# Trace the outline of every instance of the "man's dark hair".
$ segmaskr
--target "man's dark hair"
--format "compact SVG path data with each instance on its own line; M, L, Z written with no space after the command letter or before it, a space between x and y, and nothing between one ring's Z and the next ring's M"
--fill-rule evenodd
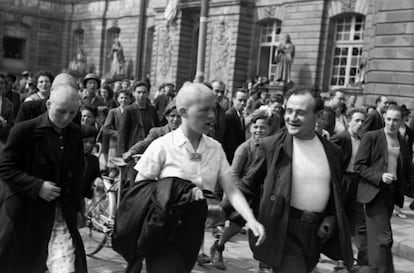
M242 88L239 88L237 89L233 92L232 97L235 98L237 93L240 92L246 94L248 94L246 90Z
M396 104L390 104L387 109L386 112L391 110L394 111L399 111L401 113L401 117L403 117L404 113L402 108L400 108L402 107Z
M133 97L132 93L126 90L122 90L118 92L118 96L121 94L123 94L128 97L129 97L132 101Z
M361 108L353 108L349 109L346 113L346 116L347 120L351 120L353 115L356 113L359 113L363 114L366 118L367 114L367 111L365 109Z
M321 96L320 96L315 88L307 86L294 86L293 88L289 90L286 96L288 101L291 96L294 95L300 95L308 93L311 95L314 100L315 103L314 108L314 113L316 113L324 109L324 102Z
M144 81L139 81L135 83L133 87L133 92L135 92L135 90L137 87L144 86L146 87L147 92L149 92L149 88L148 84Z
M94 117L97 118L98 112L97 107L88 105L83 105L82 107L81 105L80 111L83 112L81 111L86 110L90 112L91 112Z
M376 105L381 101L382 97L386 97L384 95L380 95L376 97L375 103Z

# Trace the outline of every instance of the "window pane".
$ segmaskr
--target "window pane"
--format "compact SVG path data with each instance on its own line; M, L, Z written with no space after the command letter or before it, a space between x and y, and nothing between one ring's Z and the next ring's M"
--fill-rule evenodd
M269 68L270 49L271 48L267 46L263 46L260 48L259 67L259 75L262 76L268 76Z
M18 38L5 36L4 38L3 36L3 55L5 58L18 59L23 59L24 57L24 53L26 40Z
M357 69L354 67L350 69L350 76L355 76L356 75Z

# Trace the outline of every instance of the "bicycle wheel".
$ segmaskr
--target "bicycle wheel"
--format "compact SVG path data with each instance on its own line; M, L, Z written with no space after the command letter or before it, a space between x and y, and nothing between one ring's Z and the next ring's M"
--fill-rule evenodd
M84 243L86 255L90 256L95 254L105 246L106 242L111 242L107 239L112 235L113 227L114 215L116 207L116 198L114 192L107 192L103 189L95 188L93 196L90 200L85 200L85 209L86 227L80 230L82 238ZM104 180L105 187L106 189L109 182ZM107 187L110 188L110 183Z

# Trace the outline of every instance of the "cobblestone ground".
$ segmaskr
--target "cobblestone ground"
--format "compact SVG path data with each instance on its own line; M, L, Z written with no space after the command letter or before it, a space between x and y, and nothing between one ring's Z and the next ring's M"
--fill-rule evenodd
M227 244L224 253L225 262L227 267L225 271L218 270L209 264L204 266L196 266L193 271L193 273L211 272L212 273L225 272L229 273L252 272L256 272L258 263L253 258L247 242L247 236L240 234ZM125 271L126 264L122 257L117 254L110 247L106 247L93 257L88 257L88 263L89 273L120 273ZM402 259L398 257L394 257L394 261L396 269L396 273L414 273L414 262ZM314 273L325 273L332 272L335 266L334 262L322 258L322 261L315 270ZM206 232L205 252L209 254L209 249L214 240L210 232Z

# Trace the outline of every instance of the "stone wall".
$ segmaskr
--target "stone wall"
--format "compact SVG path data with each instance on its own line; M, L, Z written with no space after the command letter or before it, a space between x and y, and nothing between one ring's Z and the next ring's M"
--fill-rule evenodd
M24 59L19 59L3 58L3 47L0 48L0 70L5 70L18 73L26 69L34 71L42 69L45 69L56 73L60 71L67 58L68 30L68 18L67 14L69 6L61 2L53 2L38 0L28 0L22 1L2 0L0 14L0 43L3 44L3 38L6 36L18 38L27 40L25 41Z
M298 84L320 85L325 91L329 90L335 19L345 14L365 14L365 35L363 56L367 61L364 95L366 94L365 104L371 104L378 94L390 95L399 102L404 102L414 109L414 53L413 49L414 41L414 2L409 0L392 1L381 0L210 0L207 29L205 59L205 81L219 79L225 82L229 91L241 87L247 79L254 77L258 70L260 23L268 19L276 19L282 23L282 35L288 33L296 47L296 54L292 68L292 80ZM112 43L108 32L118 30L126 61L127 76L132 79L136 74L136 63L139 44L143 47L142 65L146 67L143 72L150 72L150 78L154 89L164 82L173 82L179 86L186 81L192 81L195 75L198 40L198 29L201 0L180 0L174 20L167 24L164 13L168 0L146 0L144 41L138 41L139 15L141 0L90 0L86 1L44 0L1 0L0 21L0 44L4 36L9 35L26 39L25 59L21 61L3 58L0 46L0 70L19 72L26 69L30 70L47 69L56 73L67 67L75 55L74 30L83 30L85 51L89 68L105 77L110 67L109 55Z
M414 2L409 0L394 1L380 0L373 1L373 30L368 56L367 78L365 88L365 104L374 104L375 97L379 95L388 95L393 99L400 103L405 103L410 109L414 108L414 37Z

